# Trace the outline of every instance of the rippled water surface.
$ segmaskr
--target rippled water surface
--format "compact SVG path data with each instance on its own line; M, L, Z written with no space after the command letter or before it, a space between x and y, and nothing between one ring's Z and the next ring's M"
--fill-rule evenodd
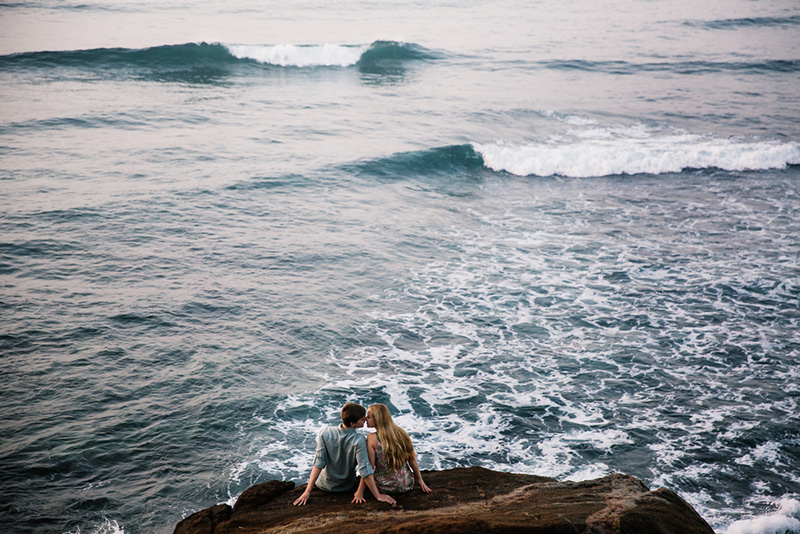
M680 493L721 534L800 532L800 90L800 8L793 2L517 2L301 2L290 5L242 2L44 2L0 3L0 311L0 446L0 523L18 533L165 533L194 511L234 499L251 484L276 479L306 482L318 429L334 421L343 402L386 403L415 441L423 470L473 465L576 481L621 471Z

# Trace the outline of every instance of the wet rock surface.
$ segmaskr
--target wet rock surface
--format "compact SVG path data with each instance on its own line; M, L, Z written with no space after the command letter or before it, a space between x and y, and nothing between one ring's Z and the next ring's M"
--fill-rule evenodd
M508 533L665 534L713 534L712 529L690 505L673 492L663 488L651 491L636 477L619 474L582 482L562 482L539 476L498 472L476 467L423 472L426 483L434 490L428 495L418 489L395 496L397 504L393 506L375 501L368 492L366 504L351 504L352 493L332 494L315 489L307 505L296 507L291 504L305 490L305 484L296 488L293 482L272 481L254 486L243 492L233 507L222 504L211 507L189 516L177 525L174 534L270 534L274 533L321 534L435 533L472 534Z

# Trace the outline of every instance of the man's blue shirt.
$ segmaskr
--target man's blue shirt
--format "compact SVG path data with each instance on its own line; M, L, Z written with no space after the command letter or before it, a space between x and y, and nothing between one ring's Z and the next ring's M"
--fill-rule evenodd
M320 468L322 472L316 482L316 486L324 491L338 492L347 491L354 488L356 484L356 467L358 467L358 476L365 477L375 473L369 461L365 436L361 434L354 428L347 428L332 426L324 429L318 434L316 453L313 466Z

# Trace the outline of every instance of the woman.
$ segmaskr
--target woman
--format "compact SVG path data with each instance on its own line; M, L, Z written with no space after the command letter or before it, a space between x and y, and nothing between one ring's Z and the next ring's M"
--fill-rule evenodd
M423 491L428 493L432 491L423 480L411 441L407 433L394 422L387 407L382 404L372 404L367 411L367 426L376 429L375 433L370 434L367 438L367 450L370 462L375 470L374 479L379 491L389 493L398 493L410 491L414 486L415 479ZM364 502L364 493L367 485L362 480L355 494L354 502Z

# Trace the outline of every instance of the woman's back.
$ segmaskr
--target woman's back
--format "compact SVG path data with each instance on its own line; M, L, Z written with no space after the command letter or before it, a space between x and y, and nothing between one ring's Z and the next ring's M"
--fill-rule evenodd
M391 468L388 461L383 447L378 436L375 434L375 471L374 475L376 484L380 491L388 493L398 493L410 491L414 486L414 477L408 463L403 464L399 469L395 470Z
M367 411L367 425L371 428L375 428L376 432L368 436L367 441L369 458L375 469L374 478L378 490L388 493L396 493L410 491L414 486L416 482L424 492L428 493L432 490L425 484L420 471L413 445L409 436L404 430L394 423L387 407L382 404L372 404ZM363 495L362 484L356 496Z

